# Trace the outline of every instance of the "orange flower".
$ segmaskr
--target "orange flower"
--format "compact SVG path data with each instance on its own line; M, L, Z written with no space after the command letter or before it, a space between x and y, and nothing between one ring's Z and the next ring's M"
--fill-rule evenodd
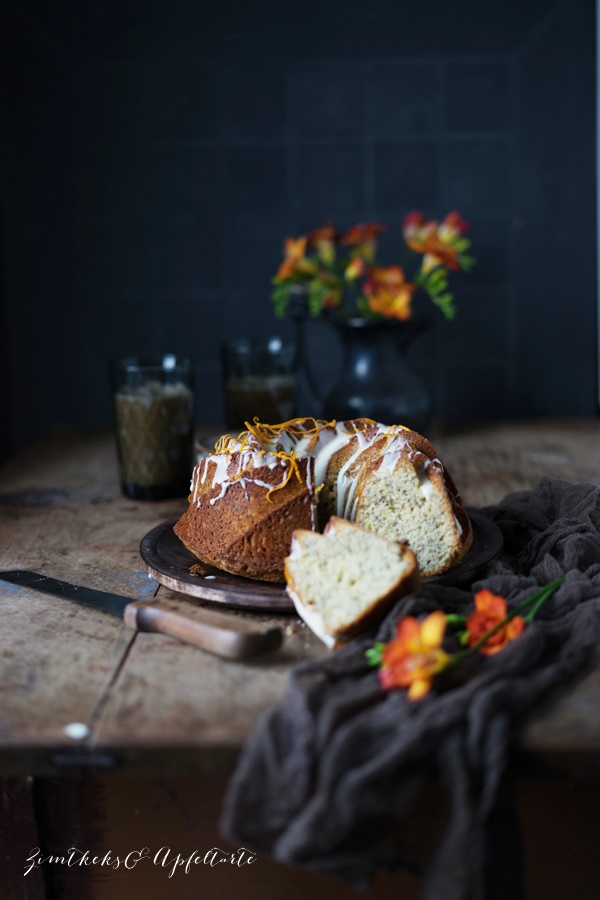
M388 267L374 267L370 270L368 278L364 285L364 290L369 306L372 311L381 313L388 318L394 318L405 320L411 317L411 298L416 289L416 285L406 281L403 270L397 266Z
M506 600L502 597L494 594L488 590L480 590L474 595L475 609L467 618L466 627L469 636L468 644L471 648L508 615ZM521 634L525 627L525 620L520 616L516 616L493 634L478 650L485 655L493 655L499 652L509 643Z
M427 220L418 210L410 213L405 217L403 225L403 234L408 246L416 252L424 255L422 270L425 275L437 266L442 265L449 269L456 270L461 268L458 258L461 249L457 244L468 225L460 216L458 212L454 211L448 214L441 224L433 220Z
M366 268L364 260L360 257L356 257L350 261L350 262L346 268L344 274L344 278L349 281L353 281L365 274Z
M328 222L312 231L307 235L309 246L316 246L319 241L323 240L336 241L336 232L335 228L331 222Z
M305 256L308 240L306 236L302 236L296 239L292 238L286 238L284 242L284 259L275 275L279 279L285 279L301 272L310 272L314 268Z
M395 639L386 645L382 652L382 667L379 672L380 684L386 689L398 687L408 687L408 698L412 700L420 699L429 691L433 677L445 668L451 658L440 647L446 627L445 615L440 611L434 611L422 623L413 617L405 617L398 624Z
M352 226L340 239L340 244L350 246L354 249L351 252L352 257L360 257L367 262L373 262L375 257L376 245L378 235L386 230L386 227L376 222L371 222L367 223L363 223Z
M314 248L322 261L327 265L332 265L335 260L335 243L337 236L335 229L331 223L327 223L309 233L307 237L309 247Z
M452 211L448 213L440 226L439 230L442 237L447 237L451 239L454 239L467 231L470 227L468 222L465 221L457 211Z

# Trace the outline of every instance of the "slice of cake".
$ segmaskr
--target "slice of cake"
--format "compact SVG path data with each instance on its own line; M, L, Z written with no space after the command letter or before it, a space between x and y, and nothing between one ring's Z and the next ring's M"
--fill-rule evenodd
M422 576L438 575L456 564L470 547L472 540L472 531L467 515L459 502L452 482L438 460L428 460L415 464L407 458L386 450L372 465L368 465L362 473L355 513L356 523L390 540L407 540L417 559Z
M301 529L295 531L292 538L291 553L285 560L285 573L288 593L295 605L297 611L314 633L330 647L348 640L382 619L400 597L417 588L419 584L419 571L414 553L405 541L391 541L343 519L332 516L323 534Z

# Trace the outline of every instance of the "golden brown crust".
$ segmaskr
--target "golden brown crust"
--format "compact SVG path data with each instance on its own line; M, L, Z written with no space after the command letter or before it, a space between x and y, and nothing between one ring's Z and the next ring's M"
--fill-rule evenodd
M281 467L258 466L250 474L253 480L232 481L227 488L227 503L218 498L222 490L221 484L213 485L210 475L215 464L203 459L199 475L208 467L207 476L203 484L198 484L187 510L174 527L175 532L189 550L203 562L237 575L268 581L284 582L283 560L289 550L293 529L298 525L311 528L313 521L312 492L307 485L307 474L312 462L308 458L297 462L301 479L292 476L283 488L273 490L270 496L262 485L271 485L276 488L282 480ZM238 458L231 460L231 472L235 474Z

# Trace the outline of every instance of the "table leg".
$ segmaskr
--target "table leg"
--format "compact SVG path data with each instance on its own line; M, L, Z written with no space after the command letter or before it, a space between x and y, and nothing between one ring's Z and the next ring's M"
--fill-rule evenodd
M36 866L26 875L27 861L40 846L36 820L34 801L34 778L24 778L0 778L0 795L2 801L0 805L0 900L46 900L47 894L42 870Z

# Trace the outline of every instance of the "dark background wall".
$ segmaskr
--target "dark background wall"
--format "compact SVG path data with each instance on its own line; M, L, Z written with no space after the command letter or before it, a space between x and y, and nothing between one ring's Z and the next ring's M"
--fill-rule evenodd
M412 359L430 383L441 422L510 416L582 416L596 413L595 21L593 0L544 0L415 4L385 0L283 4L265 0L209 2L7 0L1 25L2 77L0 156L3 278L0 315L2 455L17 449L37 433L57 424L106 425L111 421L105 364L114 355L147 349L190 353L198 362L198 422L222 420L218 346L223 337L288 331L270 311L270 279L280 260L282 238L332 219L341 227L370 218L391 225L383 243L383 261L392 263L400 246L399 227L405 212L415 207L436 218L457 207L469 221L478 268L455 282L459 316L453 324L440 321L415 349ZM331 378L340 355L326 327L314 325L308 341L323 381Z

